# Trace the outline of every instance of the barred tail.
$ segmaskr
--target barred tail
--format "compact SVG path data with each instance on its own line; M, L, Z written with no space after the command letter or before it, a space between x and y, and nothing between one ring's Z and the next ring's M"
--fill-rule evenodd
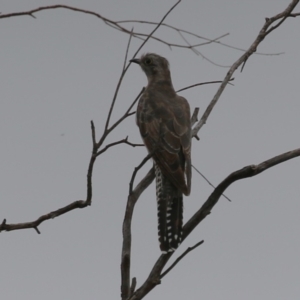
M182 194L162 173L159 167L155 163L156 185L156 189L158 212L158 234L159 238L160 248L163 253L169 252L173 252L180 244L182 237L183 209L183 198Z

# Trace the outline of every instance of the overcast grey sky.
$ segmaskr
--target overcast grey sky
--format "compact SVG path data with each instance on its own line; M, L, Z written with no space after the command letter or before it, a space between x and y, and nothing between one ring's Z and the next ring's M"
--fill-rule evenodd
M8 223L31 221L42 215L79 199L86 199L86 173L91 150L90 120L94 120L98 138L102 133L105 119L121 70L128 36L109 27L95 17L67 10L58 9L36 13L36 19L24 16L1 20L0 87L1 91L0 130L1 141L0 178L1 186L0 219L6 218ZM300 299L300 217L300 162L299 158L275 167L253 178L236 182L225 192L232 202L222 198L210 215L184 242L175 254L174 259L188 247L203 239L205 243L191 253L148 295L146 299L229 299L233 300L272 299ZM40 236L33 229L1 233L1 255L0 294L3 299L118 299L120 292L121 229L131 173L147 153L145 149L120 145L111 149L97 160L93 179L94 193L92 206L81 210L76 210L40 225ZM199 135L202 140L193 142L192 162L216 185L233 171L250 164L256 164L281 153L300 147L299 132L300 18L291 18L265 39L257 51L263 53L285 53L277 56L253 55L248 61L243 72L235 72L234 86L228 86ZM230 32L221 42L246 49L257 35L266 18L283 11L290 1L187 0L182 2L164 22L212 39ZM158 22L175 1L141 0L115 1L58 1L1 0L0 10L2 14L27 10L41 6L60 3L94 11L113 20L145 20ZM156 201L153 183L137 203L133 219L132 276L136 276L138 286L144 281L160 253L157 238ZM187 49L170 48L151 40L140 53L155 52L169 59L175 90L199 82L223 79L228 69L216 66ZM113 117L113 121L120 116L146 83L146 77L137 65L130 67L120 91ZM191 196L185 199L185 221L200 207L213 189L194 171ZM230 66L243 52L213 44L199 48L202 54L217 64ZM219 85L209 85L187 90L180 94L189 100L191 108L199 107L203 113ZM128 136L131 142L140 143L141 139L133 116L113 133L107 142L112 142ZM183 42L175 32L160 28L156 36L175 43ZM149 33L152 27L134 23L135 31ZM134 39L129 50L129 58L135 52L141 41ZM150 161L139 174L139 178L150 169Z

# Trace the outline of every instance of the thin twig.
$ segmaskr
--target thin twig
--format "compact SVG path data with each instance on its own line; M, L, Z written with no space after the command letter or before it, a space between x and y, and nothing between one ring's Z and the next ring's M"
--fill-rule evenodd
M217 188L201 173L193 164L192 167L208 184L214 188ZM224 194L221 195L226 198L228 201L232 202L230 198L229 198Z
M130 290L130 296L134 293L136 286L137 282L136 277L133 277L132 280Z
M189 31L175 27L171 25L164 23L160 25L169 28L178 32L185 33L200 39L202 39L208 41L197 45L192 45L190 46L194 48L198 46L207 45L213 43L215 43L228 48L244 52L248 51L247 50L242 48L236 47L219 41L219 38L220 39L229 35L229 33L224 34L214 39L210 39L199 35ZM144 24L157 25L157 22L146 21L142 20L121 20L123 21L119 21L115 22L118 24L127 23L139 23ZM270 53L255 52L256 55L271 56L276 56L284 54L284 52ZM295 17L300 15L300 13L296 13L298 14L290 14L291 17ZM177 45L172 44L168 44L168 46L171 46L176 47Z
M140 147L145 145L143 144L135 144L128 141L128 135L127 137L123 139L116 142L111 143L104 147L102 150L98 151L96 155L98 156L100 155L109 149L109 148L119 144L123 144L122 143L129 145L133 147Z
M96 145L96 139L95 128L94 123L91 119L91 127L92 137L93 147L97 146Z
M174 262L169 268L160 275L160 279L161 279L171 271L179 262L181 260L190 252L201 245L202 244L204 243L204 240L201 241L197 243L193 246L192 247L188 247Z
M122 81L128 69L129 65L126 66L128 53L129 48L132 37L132 30L131 32L126 49L125 54L124 64L122 70L119 80L116 87L112 102L111 103L111 104L107 118L104 130L104 133L108 129L111 116L113 110L117 97Z
M129 185L129 196L132 193L134 181L137 173L143 166L153 155L154 151L150 153L142 160L142 162L134 169Z
M191 128L198 120L198 114L200 109L199 109L197 106L194 110L193 114L191 118Z
M205 85L209 84L222 83L222 81L210 81L208 82L204 82L191 85L180 89L176 91L177 93L197 86ZM234 78L231 78L229 81L229 82L234 80ZM231 83L228 84L232 85Z
M157 25L151 32L140 46L137 50L133 56L134 59L136 56L142 48L153 35L155 32L161 25L166 18L171 12L181 1L182 0L178 0L169 10L163 17L159 23Z
M132 36L133 32L133 28L134 30L133 26L130 33L130 36L127 47L125 57L124 59L123 70L124 71L126 67L128 59L128 54L129 48L133 34Z
M145 89L144 86L137 96L129 107L121 118L118 120L108 129L108 133L109 133L113 130L124 120L128 117L134 114L136 112L129 112L139 99L143 93Z

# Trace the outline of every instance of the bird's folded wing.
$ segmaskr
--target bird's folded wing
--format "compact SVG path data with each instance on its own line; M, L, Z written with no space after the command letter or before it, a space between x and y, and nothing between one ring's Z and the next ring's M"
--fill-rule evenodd
M188 195L190 191L191 171L191 160L190 155L191 141L190 112L188 103L184 98L177 96L176 102L172 106L168 106L163 103L155 109L149 114L143 118L143 122L139 123L140 130L145 143L149 151L155 151L154 156L153 156L155 160L160 167L162 171L184 194Z

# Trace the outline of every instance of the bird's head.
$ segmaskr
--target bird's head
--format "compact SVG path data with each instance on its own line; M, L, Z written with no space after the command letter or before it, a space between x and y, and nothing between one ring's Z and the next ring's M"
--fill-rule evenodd
M138 59L133 59L129 61L140 65L142 69L146 74L149 82L163 80L171 80L168 60L156 54L152 53L148 53L144 55L143 55Z

